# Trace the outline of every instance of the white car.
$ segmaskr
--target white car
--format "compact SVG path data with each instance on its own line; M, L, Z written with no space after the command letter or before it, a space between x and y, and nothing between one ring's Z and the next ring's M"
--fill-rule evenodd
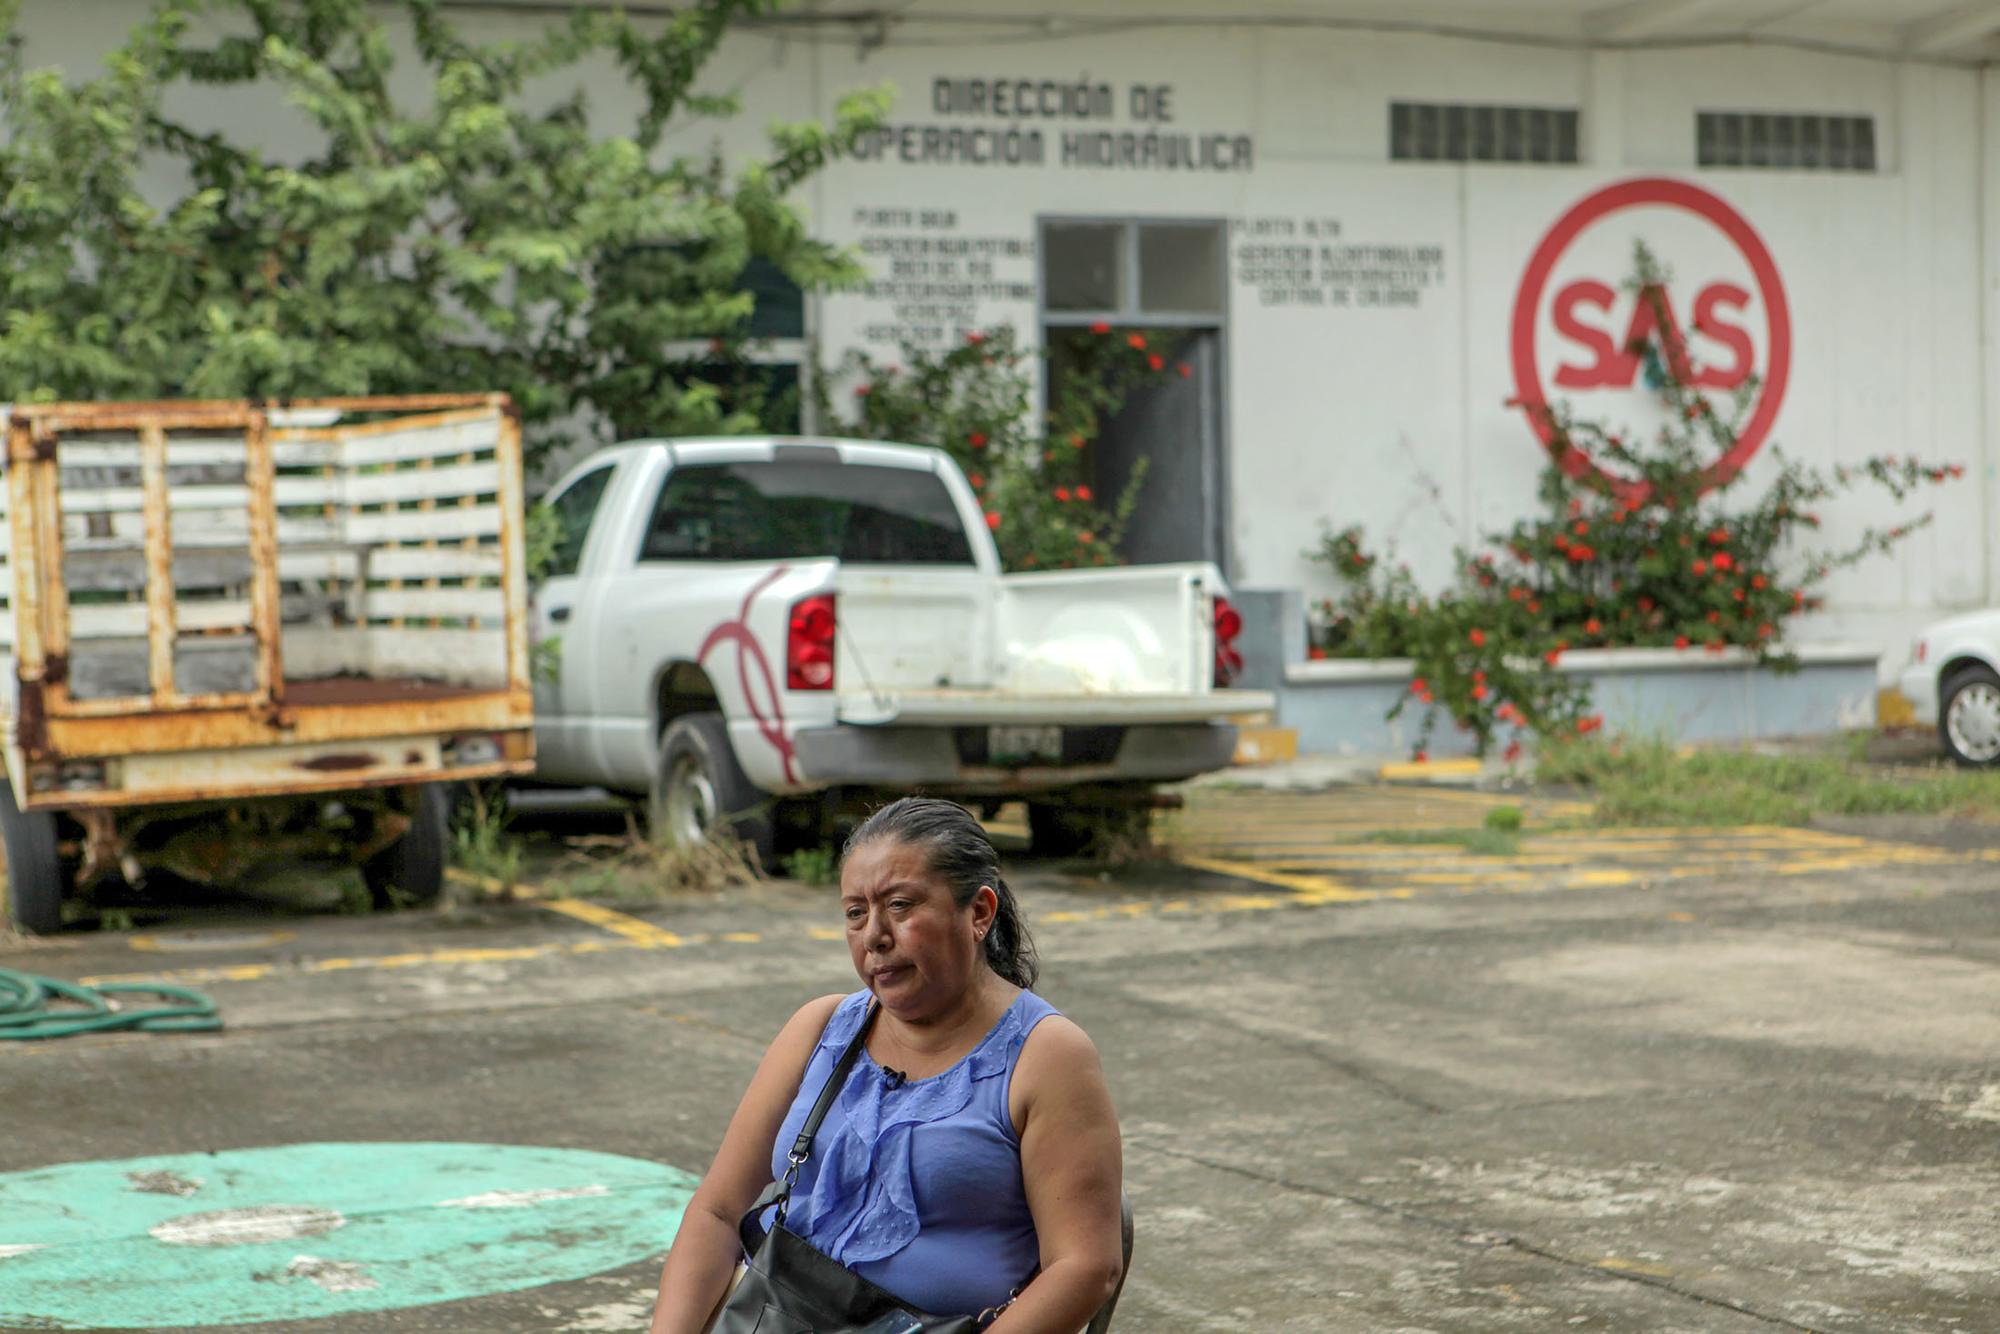
M2000 764L2000 609L1965 614L1930 625L1914 642L1911 663L1900 678L1899 686L1921 720L1937 725L1944 748L1960 764L1985 767Z

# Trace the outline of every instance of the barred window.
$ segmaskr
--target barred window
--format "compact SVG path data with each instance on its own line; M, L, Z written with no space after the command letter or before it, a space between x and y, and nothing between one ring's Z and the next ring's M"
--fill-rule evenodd
M1704 167L1743 167L1773 169L1872 171L1877 169L1875 125L1873 117L1786 113L1704 111L1697 113L1696 138L1697 164Z
M1567 108L1392 102L1390 120L1390 154L1391 160L1576 164L1579 160L1579 111Z

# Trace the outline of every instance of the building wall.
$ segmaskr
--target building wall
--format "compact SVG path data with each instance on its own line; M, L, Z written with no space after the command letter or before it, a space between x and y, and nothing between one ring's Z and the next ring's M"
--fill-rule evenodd
M1828 609L1797 633L1881 643L1892 668L1911 629L1936 615L2000 598L1991 388L2000 372L1985 336L1993 299L1989 201L1998 179L1990 75L1940 66L1759 46L1595 52L1428 37L1221 24L1002 42L976 28L925 28L922 41L872 46L843 31L793 29L733 36L707 80L742 97L742 118L681 126L671 148L751 153L768 121L828 113L842 90L889 81L901 94L892 121L914 133L815 178L802 200L821 235L863 248L878 273L874 286L824 300L817 321L827 360L856 345L890 356L903 336L950 343L976 324L1014 323L1030 341L1039 335L1037 221L1047 215L1226 219L1231 229L1226 391L1234 576L1244 586L1326 586L1304 555L1322 524L1362 523L1431 582L1446 577L1451 549L1527 513L1542 454L1512 398L1510 327L1524 268L1544 234L1577 201L1620 180L1665 175L1719 196L1769 248L1790 307L1791 373L1770 441L1750 466L1752 485L1776 467L1776 449L1825 467L1883 453L1970 464L1965 481L1923 497L1938 521L1896 552L1835 576ZM1580 107L1584 163L1573 167L1390 163L1389 102L1399 99ZM1872 174L1696 169L1693 119L1698 109L1871 114L1881 168ZM1683 210L1620 213L1564 259L1557 281L1588 274L1614 286L1628 272L1630 239L1646 237L1674 271L1673 301L1682 311L1713 280L1753 286L1743 257ZM1148 130L1249 143L1249 162L1201 171L1064 163L1064 133ZM1109 119L939 110L938 80L1051 80L1110 90ZM132 0L75 7L31 0L21 24L31 57L84 65L103 48L107 14L143 12ZM1041 164L940 162L924 151L924 128L1039 133ZM1866 494L1825 508L1829 545L1918 512ZM310 141L299 118L241 104L192 111L260 132L279 153ZM496 38L534 30L535 15L462 9L458 20ZM1644 427L1645 404L1600 391L1576 396L1579 409ZM1310 246L1305 281L1274 280L1257 247ZM634 108L605 80L591 80L600 124L628 123ZM1364 268L1395 271L1348 283L1320 274L1322 245ZM1168 90L1169 124L1135 119L1132 89ZM1545 372L1567 354L1544 313L1538 325ZM1696 339L1696 356L1721 356L1722 347Z

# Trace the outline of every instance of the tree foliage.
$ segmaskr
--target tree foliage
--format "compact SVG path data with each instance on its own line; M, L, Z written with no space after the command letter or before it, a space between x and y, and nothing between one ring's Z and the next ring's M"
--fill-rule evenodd
M810 237L788 194L882 116L887 93L861 92L842 100L833 122L773 126L767 154L734 169L717 156L672 155L662 144L670 124L733 113L731 101L699 92L697 78L732 20L768 11L774 0L699 0L650 25L586 8L527 42L478 42L447 20L438 0L160 0L93 78L74 81L8 53L0 90L0 397L21 400L304 395L500 389L513 394L542 449L585 420L616 434L755 430L758 403L700 372L747 336L753 299L738 284L752 258L764 258L806 289L857 277L852 260ZM318 143L291 161L179 113L250 88L308 118ZM635 125L593 126L585 81L624 80L641 108Z

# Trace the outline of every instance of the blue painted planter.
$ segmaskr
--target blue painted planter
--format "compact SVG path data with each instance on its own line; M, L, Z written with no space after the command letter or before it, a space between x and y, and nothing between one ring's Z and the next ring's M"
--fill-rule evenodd
M1874 724L1880 647L1853 643L1795 644L1801 670L1787 675L1758 665L1748 650L1580 649L1565 654L1557 670L1588 682L1608 732L1665 736L1684 741L1714 741L1822 734ZM1245 618L1243 685L1276 693L1278 725L1297 729L1301 753L1399 753L1413 746L1422 724L1421 706L1413 704L1393 722L1384 717L1408 692L1413 673L1410 659L1308 661L1303 595L1296 589L1240 591L1236 600ZM1471 754L1472 738L1441 716L1428 746L1432 756Z

